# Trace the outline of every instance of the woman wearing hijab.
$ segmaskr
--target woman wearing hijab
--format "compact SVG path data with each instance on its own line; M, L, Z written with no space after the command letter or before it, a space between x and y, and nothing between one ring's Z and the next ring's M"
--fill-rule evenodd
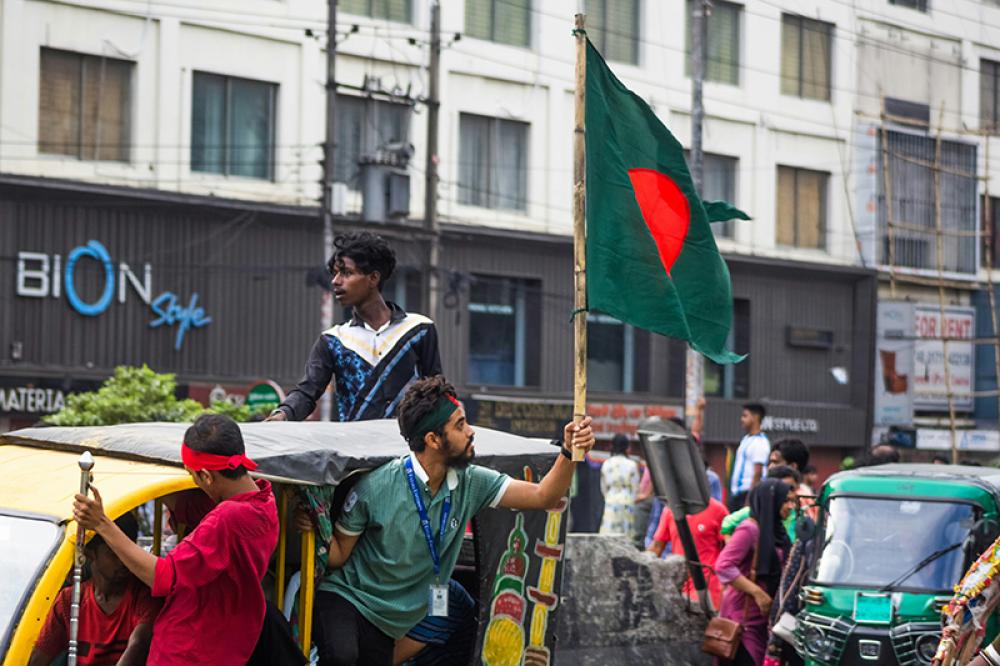
M719 615L743 625L741 645L732 664L736 666L760 666L764 659L767 643L769 610L782 573L782 560L791 545L783 522L794 509L797 500L795 491L780 480L767 478L752 490L749 499L750 517L741 523L719 556L715 566L717 576L726 587Z

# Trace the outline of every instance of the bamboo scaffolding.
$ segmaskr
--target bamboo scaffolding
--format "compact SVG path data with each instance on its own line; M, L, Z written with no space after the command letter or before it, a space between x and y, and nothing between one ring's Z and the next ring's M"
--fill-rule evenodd
M585 143L585 107L586 51L585 18L584 13L578 13L575 18L576 60L575 81L574 148L574 176L573 205L575 302L574 311L574 419L578 424L585 416L587 391L586 244ZM583 451L571 446L574 461L582 461L585 457Z

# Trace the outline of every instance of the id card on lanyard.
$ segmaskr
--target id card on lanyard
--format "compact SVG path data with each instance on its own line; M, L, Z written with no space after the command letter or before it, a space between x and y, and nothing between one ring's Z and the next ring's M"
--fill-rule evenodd
M404 462L407 481L420 519L421 526L430 554L437 583L431 585L428 592L428 603L429 615L436 617L444 617L448 615L448 584L442 584L440 579L441 561L441 556L445 543L445 536L451 509L451 493L446 497L443 504L438 539L439 543L435 543L427 509L417 484L411 458L407 457Z

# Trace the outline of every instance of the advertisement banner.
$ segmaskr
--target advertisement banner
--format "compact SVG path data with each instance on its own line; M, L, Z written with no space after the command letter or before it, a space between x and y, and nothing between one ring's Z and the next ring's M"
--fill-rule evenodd
M959 411L970 411L973 405L974 357L975 309L971 307L946 306L943 323L940 306L927 304L914 304L914 328L916 336L913 358L913 405L917 410L946 412L948 408L944 353L945 343L941 338L949 338L947 344L951 391L955 409Z
M909 424L913 418L914 304L907 302L879 301L877 313L877 322L874 423L878 426Z
M959 451L1000 452L1000 431L992 430L957 430L956 435L956 444ZM917 430L917 449L946 451L951 449L951 431L942 429L928 429L922 428Z

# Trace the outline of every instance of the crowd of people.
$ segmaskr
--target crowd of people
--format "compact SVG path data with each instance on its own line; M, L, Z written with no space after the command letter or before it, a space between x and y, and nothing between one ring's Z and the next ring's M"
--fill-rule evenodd
M459 663L455 650L469 652L470 623L478 617L475 600L453 577L468 522L487 506L536 511L555 508L567 494L575 471L574 450L589 451L595 442L589 417L565 425L552 466L538 483L530 483L473 463L475 433L452 385L443 377L435 326L429 318L408 312L383 298L382 289L395 269L395 254L383 237L365 233L337 237L329 266L333 295L351 314L348 320L322 333L310 353L302 380L266 421L276 423L307 419L330 384L334 387L337 415L341 421L394 418L409 452L361 477L335 512L331 488L303 492L295 523L299 530L316 530L320 569L313 626L320 665ZM257 465L247 456L239 426L226 416L204 414L186 431L180 455L203 500L173 496L166 501L173 518L187 522L188 533L166 556L156 556L138 545L128 519L110 520L98 489L75 497L74 516L79 525L96 533L86 551L91 573L82 597L77 646L79 664L227 665L304 663L280 614L265 600L262 584L280 536L276 505L269 482L249 476ZM70 596L64 591L55 602L32 657L31 666L47 666L67 650Z
M783 615L798 612L798 592L804 577L815 513L816 473L806 445L798 439L783 439L772 443L760 427L767 410L758 403L744 404L740 418L744 434L733 461L725 498L719 475L705 462L711 497L707 509L686 518L707 585L708 597L720 616L736 621L744 628L735 662L741 666L759 666L769 659L773 663L796 663L798 659L779 623ZM625 435L615 435L610 456L601 466L601 487L606 501L600 532L634 540L655 558L685 553L674 512L653 495L649 469L627 455L631 444ZM689 433L700 444L704 406L701 402ZM699 596L690 576L681 591L694 602Z

